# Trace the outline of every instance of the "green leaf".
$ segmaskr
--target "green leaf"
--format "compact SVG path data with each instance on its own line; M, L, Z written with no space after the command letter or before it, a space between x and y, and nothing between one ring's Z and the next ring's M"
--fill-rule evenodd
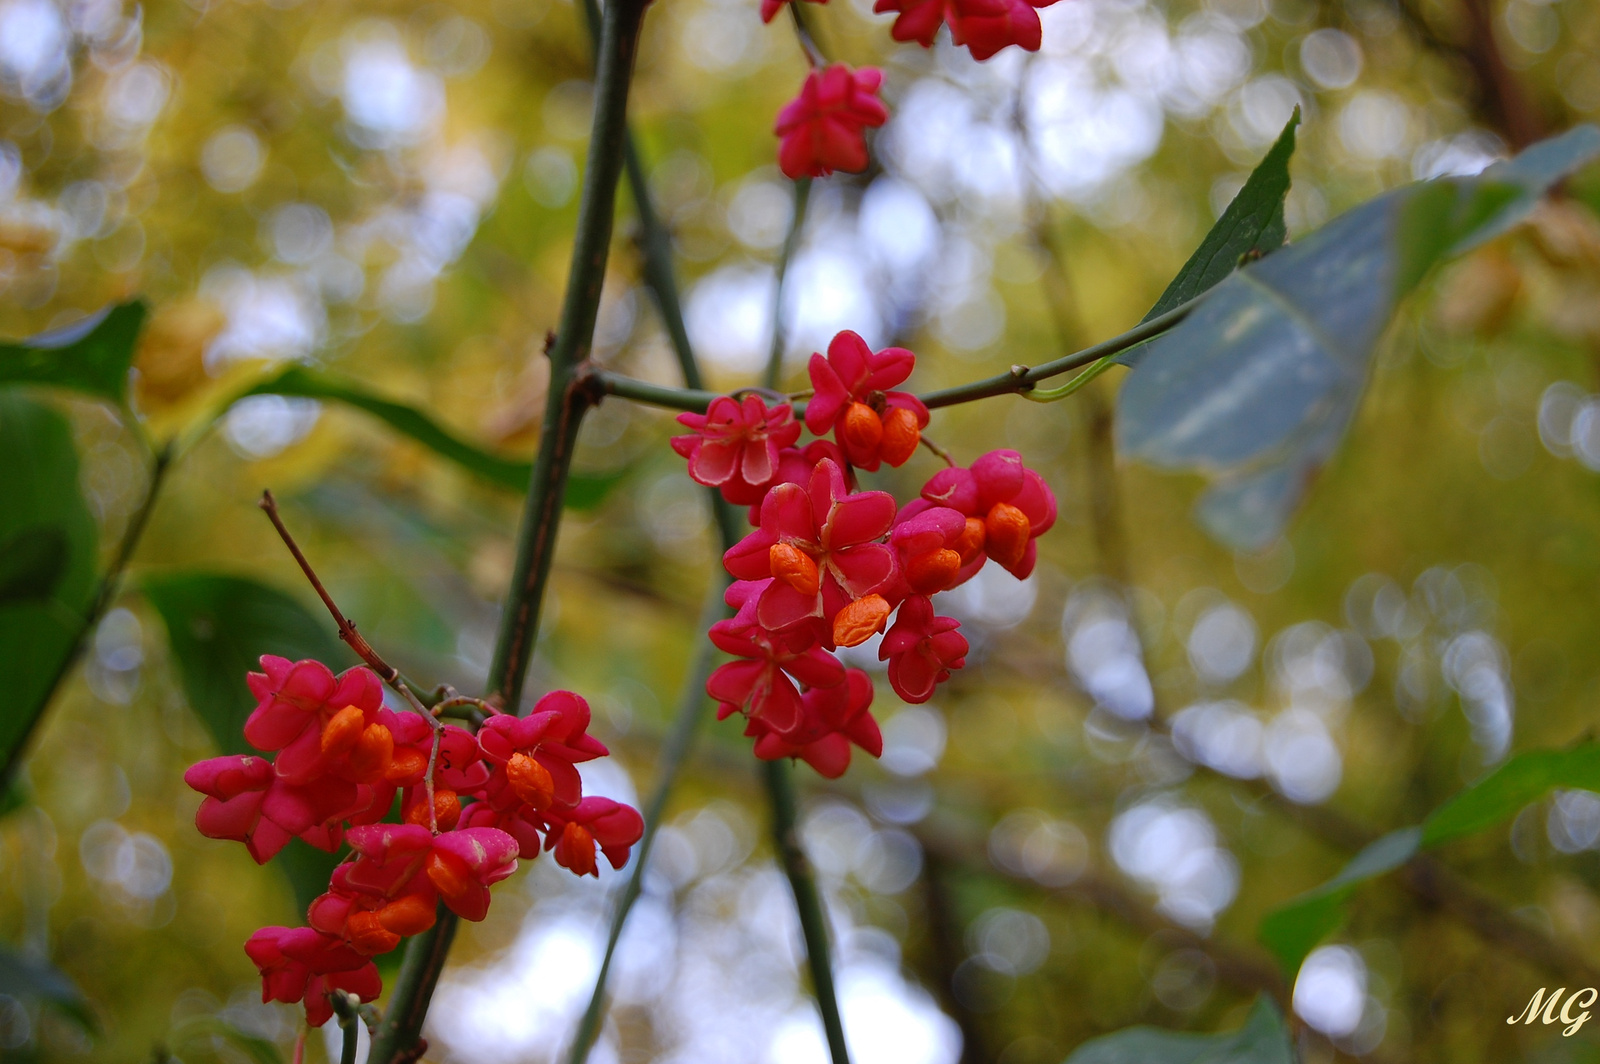
M18 530L0 542L0 603L16 600L48 600L67 572L70 550L65 532L55 525L38 525Z
M1133 1027L1084 1043L1067 1059L1066 1064L1296 1064L1292 1041L1282 1015L1269 998L1258 998L1244 1026L1236 1032L1205 1035L1172 1032L1152 1027Z
M525 493L531 478L531 464L489 453L457 437L416 407L382 398L361 385L312 368L296 365L284 369L278 376L255 386L237 398L268 394L342 402L377 417L388 426L501 488ZM570 473L564 498L566 507L582 511L595 509L625 477L625 472L598 474Z
M1403 865L1417 852L1422 833L1420 828L1406 828L1382 837L1367 846L1333 878L1268 914L1259 925L1258 936L1290 974L1296 972L1305 956L1324 938L1343 923L1345 904L1357 886Z
M97 1018L81 991L67 975L46 961L0 945L0 993L19 999L33 999L55 1008L87 1032L96 1033L99 1028Z
M243 737L243 725L256 703L244 680L248 672L258 670L261 655L272 654L292 659L313 658L336 670L352 663L352 657L323 621L286 593L242 577L211 573L180 572L145 578L140 585L146 598L162 617L187 700L224 754L255 753ZM301 910L325 890L337 858L295 839L273 861L288 880Z
M1481 830L1513 817L1527 804L1540 798L1554 788L1571 788L1600 791L1600 743L1590 743L1570 749L1558 751L1531 751L1513 757L1484 778L1434 811L1422 825L1422 846L1432 847Z
M522 493L528 489L532 465L490 453L458 438L416 407L382 398L359 384L306 366L294 365L283 370L277 377L254 386L238 398L268 394L342 402L377 417L391 428L425 446L450 461L500 487ZM581 511L595 509L625 476L623 472L599 474L570 473L564 498L566 507Z
M527 491L531 474L531 464L500 457L478 448L456 437L416 407L382 398L360 385L305 366L294 365L285 369L276 377L255 386L242 396L270 394L337 401L360 409L376 417L392 428L466 469L502 487L517 491Z
M121 403L125 398L130 368L146 313L145 303L137 300L108 308L68 327L41 334L18 342L0 344L0 385L35 384L63 387Z
M1497 163L1480 174L1479 183L1509 186L1516 190L1516 195L1498 204L1486 205L1475 212L1468 210L1450 255L1460 255L1508 231L1525 219L1551 186L1573 174L1600 155L1600 127L1582 124L1558 136L1533 144L1512 159Z
M1282 246L1287 237L1283 204L1290 187L1289 163L1296 146L1296 130L1302 119L1297 105L1276 142L1249 176L1230 204L1143 320L1148 321L1184 303L1215 286L1232 273L1246 258L1265 254ZM1135 352L1125 352L1116 360L1131 365L1138 360Z
M257 1064L283 1064L283 1057L276 1044L266 1039L248 1033L216 1016L199 1015L186 1018L173 1026L167 1036L172 1048L182 1054L185 1049L199 1048L203 1051L211 1048L214 1039L220 1039L243 1053L245 1058Z
M1552 183L1600 153L1600 130L1584 126L1471 179L1443 179L1390 192L1343 214L1309 237L1225 277L1189 319L1145 345L1133 372L1118 393L1118 449L1163 469L1202 471L1216 481L1198 505L1201 521L1214 536L1237 549L1260 549L1278 536L1310 480L1335 449L1356 409L1373 352L1399 301L1440 259L1469 249L1516 224Z
M13 392L0 392L0 468L5 470L4 504L0 506L0 583L7 591L0 595L0 674L7 678L6 708L0 715L0 764L12 765L79 643L96 590L96 526L79 490L79 465L70 427L60 413Z
M1402 865L1418 852L1466 836L1507 820L1554 788L1576 788L1600 792L1600 743L1588 743L1571 749L1531 751L1514 757L1431 813L1421 825L1392 833L1370 844L1333 878L1267 915L1258 927L1259 937L1292 973L1314 946L1343 922L1346 905L1357 887Z

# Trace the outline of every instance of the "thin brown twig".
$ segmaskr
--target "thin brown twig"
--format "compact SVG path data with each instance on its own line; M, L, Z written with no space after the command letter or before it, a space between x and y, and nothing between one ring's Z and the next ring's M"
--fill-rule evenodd
M264 511L300 567L303 573L335 621L340 639L344 642L389 685L394 686L399 683L399 673L381 657L365 638L358 633L355 626L341 611L325 587L281 518L275 499L270 490L264 490L258 505Z
M264 491L258 505L264 511L336 623L340 638L389 686L404 698L412 709L430 723L433 735L424 783L430 826L434 835L439 833L435 800L434 775L444 727L402 680L399 672L383 659L338 607L281 518L275 499L269 489Z

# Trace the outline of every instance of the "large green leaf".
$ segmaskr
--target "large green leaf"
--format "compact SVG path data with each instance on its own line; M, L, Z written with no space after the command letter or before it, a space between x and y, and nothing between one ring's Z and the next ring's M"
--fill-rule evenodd
M66 576L70 560L70 549L65 532L55 524L41 524L18 530L0 542L0 602L48 600Z
M1259 937L1290 973L1295 972L1307 954L1324 938L1342 924L1345 914L1345 905L1358 885L1402 866L1417 852L1421 833L1419 828L1407 828L1382 837L1367 846L1333 878L1268 914L1258 927Z
M7 679L7 696L0 717L0 765L12 766L79 642L96 590L96 527L79 489L79 462L67 421L52 409L12 392L0 392L0 469L6 470L0 490L0 671Z
M246 395L270 394L337 401L357 408L376 417L393 429L420 443L444 457L498 485L514 490L525 491L529 485L531 464L500 457L460 440L416 407L383 398L359 384L322 371L292 364L275 377L253 387Z
M1555 751L1532 751L1513 757L1484 778L1434 811L1422 824L1421 846L1432 847L1478 831L1511 818L1529 803L1540 798L1554 788L1575 788L1600 792L1600 743L1587 743L1567 750Z
M384 398L355 382L301 365L291 365L271 379L256 385L239 398L268 394L335 401L355 407L383 421L389 427L498 486L522 493L529 488L531 464L494 455L457 437L416 407ZM564 505L577 511L596 508L622 478L622 474L573 474L569 476Z
M1395 190L1342 215L1308 238L1227 276L1188 320L1147 344L1118 396L1118 440L1121 451L1161 468L1202 471L1217 480L1199 504L1200 521L1218 538L1234 548L1256 549L1277 538L1310 478L1334 450L1357 406L1373 351L1401 298L1441 259L1470 249L1516 224L1553 182L1600 155L1600 130L1585 125L1473 178L1443 179Z
M1600 743L1588 743L1564 751L1530 751L1517 755L1434 811L1418 826L1394 832L1370 844L1333 878L1265 916L1258 928L1260 938L1291 973L1315 945L1343 923L1347 903L1359 885L1398 868L1418 852L1469 835L1509 819L1554 788L1578 788L1600 792Z
M110 307L70 326L16 342L0 344L0 385L37 384L61 387L120 402L124 399L138 336L146 316L146 306L140 300Z
M1259 997L1243 1027L1237 1031L1210 1035L1178 1033L1150 1027L1134 1027L1095 1039L1081 1046L1067 1059L1066 1064L1295 1064L1293 1045L1282 1015L1269 998Z
M353 656L330 631L328 625L287 593L242 577L212 573L180 572L145 578L140 585L148 601L162 617L187 700L224 754L253 753L243 736L243 724L256 703L245 682L247 672L258 669L261 655L272 654L294 659L315 658L337 670L353 662ZM325 889L336 858L296 839L272 861L287 877L301 910Z
M91 1034L98 1030L98 1022L82 992L67 975L46 961L0 945L0 994L23 1000L35 1000L55 1008Z
M1283 245L1287 236L1283 206L1290 187L1289 164L1296 145L1296 130L1302 118L1297 106L1278 138L1194 252L1143 320L1147 321L1173 309L1219 284L1247 259L1269 253ZM1135 348L1117 357L1116 361L1133 366L1142 356L1143 348Z

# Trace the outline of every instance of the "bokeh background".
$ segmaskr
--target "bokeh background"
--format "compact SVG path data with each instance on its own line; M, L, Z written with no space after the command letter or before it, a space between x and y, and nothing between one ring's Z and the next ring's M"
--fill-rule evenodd
M1056 1064L1085 1038L1136 1022L1209 1031L1239 1024L1271 960L1253 941L1258 918L1344 863L1293 811L1331 807L1375 833L1411 823L1514 750L1562 745L1593 730L1600 627L1600 196L1591 173L1519 229L1433 278L1386 336L1357 422L1285 538L1242 556L1207 539L1190 517L1199 482L1115 461L1109 425L1118 370L1063 404L1000 398L937 413L929 433L964 461L997 446L1016 447L1056 490L1063 513L1027 582L991 570L950 597L974 648L967 667L928 706L906 708L879 682L886 752L830 785L804 771L804 836L834 923L846 1026L860 1064ZM200 424L245 381L292 360L326 366L429 410L464 437L514 457L531 453L545 394L540 349L556 318L570 249L592 86L581 9L561 0L460 0L454 4L0 0L0 334L24 336L140 293L155 309L138 361L134 404L159 436ZM916 350L920 390L1032 363L1125 329L1147 310L1298 105L1305 115L1286 214L1292 239L1360 200L1411 179L1463 172L1600 112L1600 7L1586 0L1171 0L1064 0L1044 12L1044 49L975 64L964 50L895 45L864 0L807 10L830 55L884 68L892 121L875 135L872 172L818 181L787 293L789 379L841 327ZM288 883L234 846L199 837L181 771L213 747L187 703L140 579L195 567L250 576L312 601L253 501L270 485L339 602L383 653L420 680L480 689L512 560L518 502L349 409L262 395L234 405L172 473L120 596L38 734L25 778L31 801L0 818L0 939L53 962L80 985L102 1024L94 1040L56 1012L0 994L0 1048L22 1060L246 1060L213 1019L289 1050L298 1012L265 1005L241 943L257 925L298 920ZM786 884L772 860L755 762L735 723L708 724L674 800L620 954L614 1008L592 1060L798 1063L824 1059ZM765 358L791 190L775 169L771 120L806 70L789 26L763 26L751 0L657 0L648 17L632 107L655 197L674 234L690 333L718 388L749 384ZM644 790L687 664L715 547L703 496L666 445L671 416L610 400L585 425L577 468L611 487L596 506L567 515L530 687L584 692L616 757L586 773L592 791L631 800ZM1592 1033L1505 1024L1551 976L1485 944L1386 880L1360 893L1349 924L1293 978L1305 1060L1574 1061L1600 1059ZM580 883L543 858L498 890L491 918L461 934L430 1018L430 1061L560 1060L597 967L611 873ZM1566 791L1442 855L1506 907L1593 958L1600 945L1600 795ZM114 543L146 488L145 452L108 407L37 391L70 417L101 542ZM672 384L675 362L637 268L626 192L595 348L607 365ZM927 454L872 481L907 498L937 466Z

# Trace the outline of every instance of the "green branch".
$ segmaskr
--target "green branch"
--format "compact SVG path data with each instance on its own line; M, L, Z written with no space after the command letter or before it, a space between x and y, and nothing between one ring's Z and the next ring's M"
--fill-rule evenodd
M556 341L550 352L550 380L540 447L527 496L509 600L506 604L491 671L490 693L514 712L533 647L561 514L563 492L582 415L600 398L591 376L576 372L590 351L607 262L615 210L616 188L623 168L627 134L626 101L646 0L615 0L604 10L592 131L568 283Z
M641 278L652 293L687 386L693 390L703 387L700 371L690 343L681 307L673 263L671 234L656 212L636 138L630 128L625 134L625 170L637 217L638 232L635 239L642 257ZM602 14L597 0L584 0L584 9L597 59L602 27Z
M550 570L572 454L583 415L601 397L592 374L581 372L591 347L613 228L616 192L625 154L627 98L646 0L611 0L604 13L596 76L597 92L572 261L556 342L550 352L550 381L539 452L533 468L510 591L503 613L488 685L490 697L515 710L536 636L541 605ZM456 918L442 908L435 928L409 941L386 1015L375 1034L370 1060L376 1064L407 1064L421 1055L420 1031L456 927Z

